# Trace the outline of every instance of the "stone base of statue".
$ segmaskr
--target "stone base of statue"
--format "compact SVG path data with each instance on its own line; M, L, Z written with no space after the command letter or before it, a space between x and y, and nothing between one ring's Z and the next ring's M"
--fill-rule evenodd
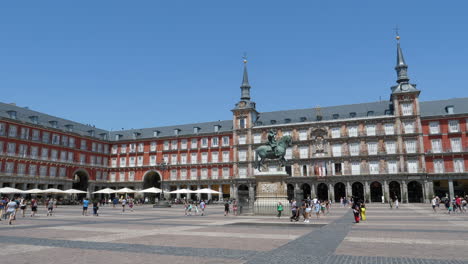
M153 205L153 208L166 208L171 207L171 205L168 201L164 200L161 200L157 202Z
M287 185L285 181L286 178L290 176L284 171L279 171L275 172L256 172L255 177L257 182L256 199L254 203L254 215L278 215L277 206L280 201L283 206L282 216L290 216L290 206L289 202L287 198Z

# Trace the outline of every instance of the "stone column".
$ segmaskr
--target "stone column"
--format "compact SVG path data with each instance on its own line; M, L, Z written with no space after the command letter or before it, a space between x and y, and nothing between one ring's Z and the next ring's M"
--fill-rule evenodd
M188 202L189 199L191 199L191 194L185 194L185 198ZM186 189L191 190L191 186L189 184L188 186L187 184Z
M384 190L383 191L385 199L385 202L389 202L390 201L389 188L388 184L386 180L384 180L384 184L383 186Z
M176 196L177 199L180 199L181 198L181 194L179 193L177 193ZM177 190L180 190L180 185L177 185Z
M346 195L348 198L352 197L352 188L350 182L346 182Z
M430 203L434 195L433 188L433 182L431 181L425 180L424 183L425 193L424 202L426 203Z
M369 181L365 181L364 186L364 196L365 202L369 202L370 203L371 201L370 186L368 182Z
M299 185L300 184L296 183L294 185L294 199L296 199L296 201L301 201L302 199L301 195L300 197L301 192L301 188L300 190Z
M407 181L402 180L401 185L401 192L402 198L401 196L402 202L407 203L409 203L408 196L408 188L406 182Z
M238 189L236 185L234 184L232 185L233 189L233 194L232 192L231 197L237 200L238 200Z
M223 191L222 184L219 184L219 188L218 191L220 192L218 196L219 197L219 201L222 201L223 199Z
M333 202L335 202L335 197L333 185L331 182L328 186L328 199L332 201Z
M197 196L197 200L201 200L201 195L202 194L198 193L195 195ZM200 185L197 185L197 190L200 190Z
M212 200L212 194L210 193L208 193L208 200ZM210 190L212 186L210 185L208 185L208 187Z
M313 199L316 197L316 191L315 187L316 188L315 184L312 183L311 186L311 191L310 198Z
M449 192L449 198L452 199L455 197L454 193L454 189L453 180L451 179L448 180Z
M253 208L255 200L255 185L252 183L250 183L249 186L249 207L252 208Z

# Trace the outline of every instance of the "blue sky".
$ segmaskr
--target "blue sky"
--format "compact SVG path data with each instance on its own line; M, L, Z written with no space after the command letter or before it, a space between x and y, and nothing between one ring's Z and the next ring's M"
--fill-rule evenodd
M0 101L29 107L34 110L113 130L148 127L230 119L233 106L239 100L242 69L242 53L247 52L249 59L248 65L252 99L256 102L258 112L368 102L389 99L390 87L395 81L396 45L393 28L398 24L400 28L401 41L411 80L422 91L420 100L433 100L468 96L468 15L468 1L458 1L300 1L100 1L1 1L0 6Z

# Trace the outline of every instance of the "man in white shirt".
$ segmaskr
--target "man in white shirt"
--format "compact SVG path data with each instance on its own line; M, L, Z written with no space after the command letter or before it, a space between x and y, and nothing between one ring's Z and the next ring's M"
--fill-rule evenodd
M437 198L435 197L434 196L431 202L433 211L434 211L435 214L436 212Z

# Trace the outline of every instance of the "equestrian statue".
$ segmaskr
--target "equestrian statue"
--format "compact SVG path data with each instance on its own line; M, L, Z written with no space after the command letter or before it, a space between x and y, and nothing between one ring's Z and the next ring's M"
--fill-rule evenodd
M277 132L271 129L268 134L268 143L259 147L255 151L255 168L260 171L264 164L265 159L275 160L279 160L281 167L284 167L286 163L286 159L284 157L286 153L286 149L291 146L292 138L288 135L282 137L278 140L276 140Z

